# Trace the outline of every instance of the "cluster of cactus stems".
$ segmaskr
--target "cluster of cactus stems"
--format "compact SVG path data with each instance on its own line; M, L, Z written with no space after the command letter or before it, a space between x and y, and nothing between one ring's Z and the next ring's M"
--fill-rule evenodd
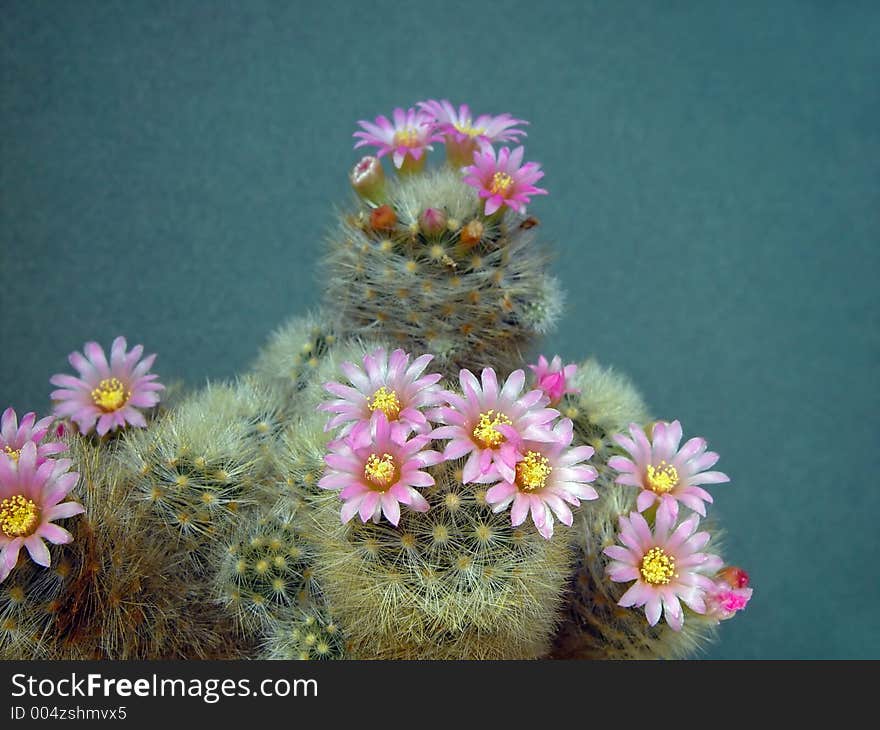
M553 328L564 302L536 221L525 209L542 174L535 163L522 163L523 147L496 149L525 135L521 119L472 115L445 102L429 102L360 124L359 144L378 148L350 173L356 195L325 244L321 271L324 308L277 328L247 374L184 396L163 395L139 346L130 351L118 337L108 358L95 342L69 357L79 376L55 375L54 418L3 416L0 460L0 658L212 658L331 659L675 658L691 656L712 638L720 622L743 608L752 594L744 571L720 563L717 528L696 527L711 497L697 485L726 481L700 438L682 445L679 422L656 421L629 380L591 359L575 365L541 359L523 384L540 336ZM479 386L486 399L476 421L461 414ZM447 163L426 165L429 150L443 142Z

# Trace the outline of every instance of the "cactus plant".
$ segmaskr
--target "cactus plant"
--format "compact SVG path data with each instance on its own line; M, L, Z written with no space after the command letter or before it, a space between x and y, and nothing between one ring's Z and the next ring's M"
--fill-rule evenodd
M356 195L327 239L322 262L324 309L281 325L242 378L169 399L142 350L117 337L108 356L93 341L69 357L78 374L53 376L56 421L4 412L0 426L0 658L126 658L245 657L283 659L677 658L692 655L750 601L748 575L720 561L719 528L707 516L711 485L727 481L702 437L685 440L680 422L655 419L628 379L593 360L564 364L560 357L528 362L539 340L558 320L564 299L534 217L526 211L544 174L537 163L524 161L524 122L507 115L478 115L440 100L359 123L356 147L375 147L349 174ZM447 164L429 165L429 153L442 142Z

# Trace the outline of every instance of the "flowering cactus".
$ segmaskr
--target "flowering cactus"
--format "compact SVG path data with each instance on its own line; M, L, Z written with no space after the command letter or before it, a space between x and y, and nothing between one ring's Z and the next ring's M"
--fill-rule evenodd
M473 114L468 106L430 99L359 124L354 148L373 148L349 172L353 202L324 246L324 308L276 329L250 371L233 383L215 384L186 397L161 399L152 356L116 337L108 357L95 341L68 356L78 375L54 374L54 419L6 410L0 420L0 658L541 658L667 658L691 656L751 601L753 589L746 571L722 562L714 523L707 516L714 485L729 481L701 436L684 440L681 422L655 419L627 379L591 360L575 363L539 355L526 376L529 355L559 318L563 297L526 208L547 191L534 185L545 175L537 162L525 162L523 120L508 115ZM446 158L431 162L442 143Z

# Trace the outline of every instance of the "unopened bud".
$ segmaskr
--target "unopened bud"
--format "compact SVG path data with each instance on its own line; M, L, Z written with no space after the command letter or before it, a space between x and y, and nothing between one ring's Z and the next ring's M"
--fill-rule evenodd
M372 210L370 217L370 225L373 230L392 230L395 226L397 222L397 217L393 209L387 205L382 205Z
M421 214L419 218L419 223L422 233L427 236L435 236L445 231L447 222L447 217L445 212L437 208L427 208Z
M478 220L474 219L465 225L462 229L460 235L460 240L462 244L468 247L476 246L482 239L484 231L484 225Z
M749 587L750 579L748 574L744 569L734 566L727 566L718 572L718 578L722 580L735 589L744 588Z
M384 170L380 161L375 156L366 156L355 165L349 176L352 186L361 197L374 202L379 202L384 198L385 184Z

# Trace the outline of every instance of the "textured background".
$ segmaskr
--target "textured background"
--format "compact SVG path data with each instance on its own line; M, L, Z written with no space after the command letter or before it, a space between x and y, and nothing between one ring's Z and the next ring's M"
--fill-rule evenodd
M354 122L430 96L530 119L527 157L543 162L550 195L531 206L560 255L555 269L569 291L569 312L546 349L579 358L591 354L633 376L658 415L681 418L688 434L707 434L734 483L716 488L716 512L729 528L727 557L751 570L757 593L746 613L723 626L722 640L707 653L712 658L880 657L877 482L880 195L880 8L877 2L526 2L238 3L202 2L2 2L0 11L0 406L45 410L51 373L67 369L65 355L91 337L107 344L118 332L160 354L157 371L197 386L207 378L225 378L246 367L272 327L313 305L322 290L312 273L335 202L346 199Z

